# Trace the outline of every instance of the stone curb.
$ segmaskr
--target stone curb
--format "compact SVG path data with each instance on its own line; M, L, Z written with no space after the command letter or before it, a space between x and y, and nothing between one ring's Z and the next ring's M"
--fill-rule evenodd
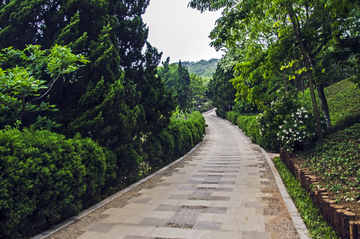
M297 209L288 193L284 184L273 162L268 154L264 149L259 146L262 152L265 156L267 160L275 178L276 182L282 197L285 203L295 227L301 239L309 239L309 232L304 222L299 214Z
M156 176L167 169L172 166L186 157L190 154L201 145L201 142L200 142L182 157L164 167L143 179L118 192L100 202L89 208L83 211L79 214L70 218L59 224L53 227L48 230L41 233L31 238L32 239L43 239L48 237L53 234L69 225L86 216L92 212L96 210L105 205L114 199L131 190L137 186L152 178ZM203 141L206 137L206 134L204 138Z
M281 195L290 215L291 218L294 224L294 226L297 231L300 238L301 239L308 239L312 238L308 236L309 232L304 222L299 214L297 209L288 193L284 184L273 162L268 154L262 147L258 146L259 147L266 158L269 165L273 174ZM225 121L234 126L238 131L243 133L246 138L251 142L251 139L237 126L231 123L230 121L223 119Z

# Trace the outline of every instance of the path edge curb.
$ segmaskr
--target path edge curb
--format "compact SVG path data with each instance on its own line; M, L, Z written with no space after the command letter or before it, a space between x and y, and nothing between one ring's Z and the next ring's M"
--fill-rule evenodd
M154 177L161 173L188 156L189 155L200 146L205 139L206 137L206 133L205 136L201 142L200 142L184 155L171 163L165 166L157 171L135 183L114 194L100 202L87 209L83 211L77 215L70 218L39 234L33 237L30 238L32 239L44 239L48 237L69 225L84 217L103 206L120 196L136 187L141 184Z
M297 231L300 238L303 239L310 239L308 230L295 205L288 193L286 188L273 162L268 154L263 148L259 146L262 152L265 156L273 173L276 182L278 186L279 190L284 202L285 203L291 218Z
M299 235L300 239L311 239L311 237L307 236L310 234L295 205L288 193L284 184L273 162L267 152L261 147L257 144L256 144L260 149L264 155L268 162L271 170L273 174L283 200L287 208L294 225L295 228ZM240 132L250 141L248 142L252 142L252 141L238 126L227 120L220 117L218 117L226 121L230 124L232 125Z

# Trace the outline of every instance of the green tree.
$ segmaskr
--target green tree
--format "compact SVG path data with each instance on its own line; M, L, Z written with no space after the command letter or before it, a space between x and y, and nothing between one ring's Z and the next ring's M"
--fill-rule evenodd
M206 89L206 79L194 73L190 73L190 83L191 95L191 99L192 107L200 108L200 107L203 102Z
M120 181L112 183L130 182L136 175L136 169L143 159L141 148L142 141L147 135L156 134L169 123L171 112L175 107L173 96L166 91L161 80L156 73L156 67L159 63L160 55L154 48L147 43L148 30L141 17L149 3L148 0L131 1L127 0L105 0L101 2L76 0L72 1L3 1L0 7L0 25L5 27L0 29L0 46L13 44L16 49L33 42L49 48L55 44L68 45L75 54L84 54L90 62L86 66L71 74L66 75L61 81L56 81L45 102L56 105L60 111L47 115L63 126L58 131L70 137L79 132L84 136L90 137L117 154L117 164L119 168L117 177ZM9 38L14 38L10 43Z
M166 61L162 63L164 67L160 67L158 73L161 78L165 84L168 90L173 89L175 94L177 95L178 106L179 105L181 109L185 109L190 107L191 100L190 81L190 76L189 72L186 67L182 65L180 60L178 64L174 63L169 64L170 58L168 57Z
M48 110L52 111L56 110L54 105L50 105L49 102L45 103L35 104L33 102L41 99L46 96L60 76L73 72L82 66L78 64L88 62L83 55L74 55L69 48L56 45L47 50L41 50L41 46L37 45L29 45L23 50L16 50L11 47L1 50L0 55L0 66L5 68L0 68L0 123L4 126L12 123L18 120L21 121L24 114L28 112L38 112ZM50 77L50 81L45 85L45 76ZM35 122L27 122L30 124Z
M318 92L325 118L328 119L328 125L332 125L331 124L326 105L326 99L323 93L324 78L319 75L314 78L313 70L319 66L316 62L316 58L323 53L328 46L328 42L333 39L338 31L342 32L343 27L338 25L338 20L348 18L347 12L354 7L358 9L357 3L350 1L343 1L336 6L335 1L303 1L289 2L285 0L254 2L249 0L240 2L220 0L216 1L202 1L192 0L189 5L201 11L209 10L214 11L224 7L222 17L217 21L217 25L210 35L214 40L212 44L218 49L222 47L234 48L239 44L244 44L245 40L250 47L249 50L250 54L260 48L265 49L265 54L262 60L258 62L264 73L264 79L273 77L274 73L278 71L282 59L286 59L283 51L289 49L289 43L292 42L297 47L295 51L300 53L304 66L308 82L310 89L312 102L318 130L318 136L321 141L322 135L320 125L319 114L316 105L314 90L314 79L318 86ZM240 72L244 77L243 69L250 67L258 69L250 60L248 66L242 63L241 67L235 70ZM235 86L241 86L236 80L234 80Z
M181 61L179 61L178 66L178 79L176 84L176 88L178 96L178 102L181 108L184 109L188 107L189 107L191 95L190 88L190 75L186 67L181 64Z

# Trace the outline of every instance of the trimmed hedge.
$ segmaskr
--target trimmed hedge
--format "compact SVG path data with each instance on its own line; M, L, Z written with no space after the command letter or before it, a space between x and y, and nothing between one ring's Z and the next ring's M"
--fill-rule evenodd
M44 229L65 218L73 215L83 209L84 201L89 198L98 196L106 179L107 164L104 149L89 139L81 139L79 135L72 139L66 139L61 135L47 131L42 131L26 129L22 131L8 128L0 132L0 237L15 238L30 234L35 230Z
M120 165L121 161L116 159L114 152L100 146L89 138L81 138L79 134L71 139L67 139L62 135L43 130L7 128L0 131L0 238L18 238L31 236L44 230L94 204L100 200L104 192L114 193L113 188L118 190L125 185L122 178L116 178L116 175L123 175L122 171L129 170ZM133 147L123 147L127 150L126 155L130 155L128 161L136 160L144 163L135 163L141 165L148 164L147 173L154 171L182 156L203 139L205 132L205 118L198 112L194 112L186 119L172 119L168 127L163 129L159 134L151 135L142 144L137 146L140 150ZM137 169L131 171L138 174L137 179L145 175L140 165ZM143 154L139 155L139 150Z
M148 140L145 141L143 149L146 155L146 161L149 165L152 171L154 171L173 161L177 158L183 155L187 152L203 139L205 132L205 120L200 112L194 111L189 117L188 119L176 119L172 118L169 126L161 131L158 135L150 136Z
M257 143L258 144L263 147L262 138L259 133L259 124L256 118L256 115L241 115L233 111L229 111L226 115L226 119L228 120L239 127L252 141Z

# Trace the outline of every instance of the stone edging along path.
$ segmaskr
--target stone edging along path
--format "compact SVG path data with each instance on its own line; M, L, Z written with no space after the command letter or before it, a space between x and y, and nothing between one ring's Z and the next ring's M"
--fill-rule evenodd
M119 200L120 196L132 191L140 185L146 182L146 185L149 181L153 181L156 176L162 177L161 174L169 172L165 170L171 169L172 166L181 161L191 154L202 143L200 143L185 155L177 160L149 176L115 194L106 199L90 208L77 215L50 229L32 238L46 238L52 235L59 235L57 232L61 231L62 233L64 228L70 225L75 226L73 225L78 225L79 221L86 219L88 215L100 208L104 206L107 207L115 201ZM292 202L282 182L280 177L269 156L263 149L256 145L261 151L264 155L270 166L272 172L275 178L275 182L278 187L282 198L285 203L292 220L295 228L300 238L309 238L306 236L308 232L303 222L298 213L296 208ZM213 112L216 109L203 113L206 115ZM237 128L240 134L244 134L241 129ZM227 123L231 124L230 122L226 121Z
M306 226L298 212L297 208L296 207L288 193L284 184L273 162L268 154L264 149L259 146L258 146L262 152L265 156L270 166L270 168L274 176L277 185L284 202L285 203L295 227L301 239L310 238L310 237L306 236L310 233L309 232ZM227 122L237 128L238 131L246 136L250 142L252 140L251 139L247 137L239 127L226 120Z

